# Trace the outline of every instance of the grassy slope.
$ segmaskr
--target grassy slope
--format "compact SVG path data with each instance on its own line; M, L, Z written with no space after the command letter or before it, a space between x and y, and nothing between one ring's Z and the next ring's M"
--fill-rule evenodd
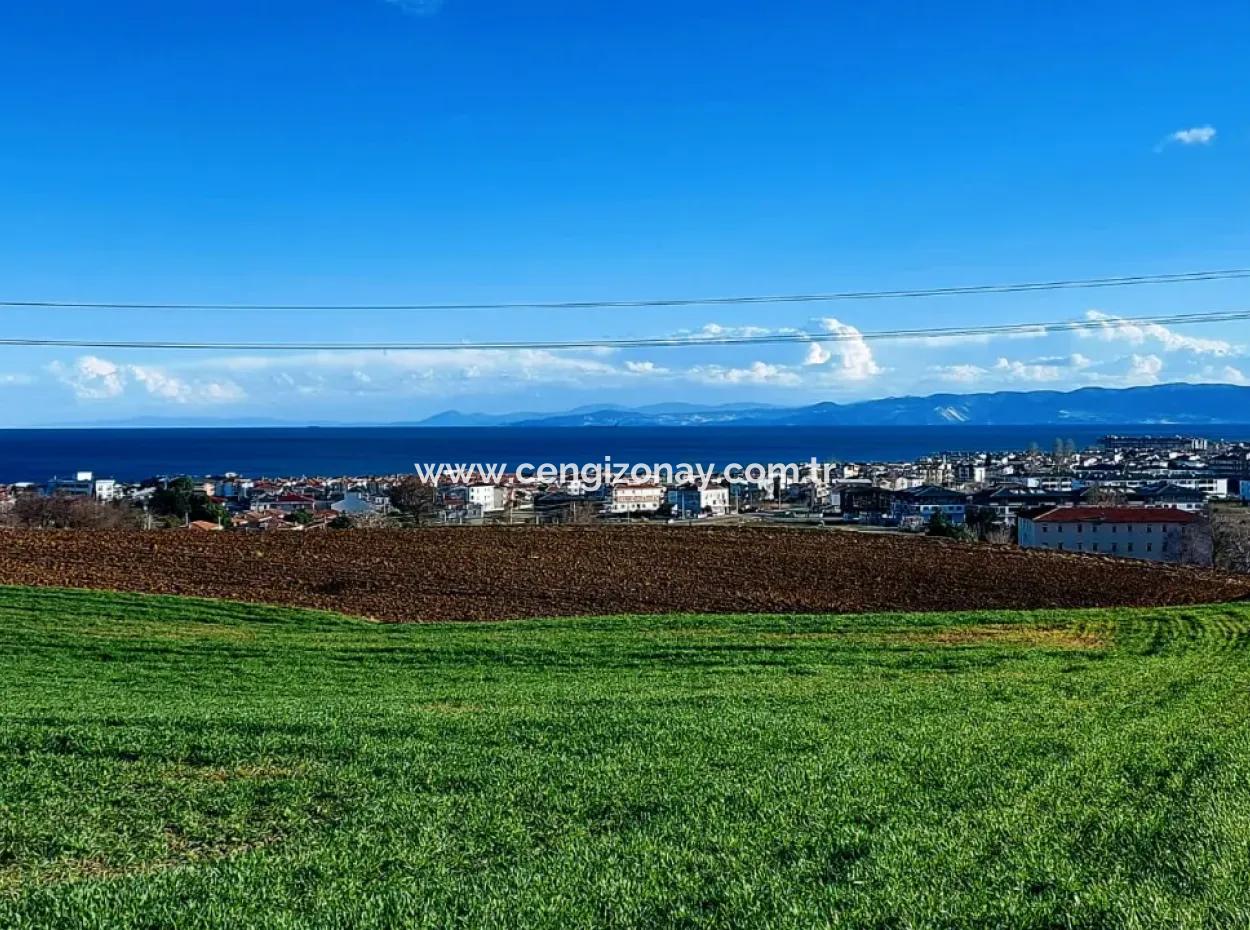
M375 626L326 615L184 600L0 588L0 927L775 926L1244 926L1250 918L1250 607L895 617L614 619L443 626Z

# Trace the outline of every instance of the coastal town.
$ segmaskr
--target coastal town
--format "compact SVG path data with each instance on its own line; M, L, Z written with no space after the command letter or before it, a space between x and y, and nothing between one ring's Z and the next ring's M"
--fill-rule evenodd
M13 527L185 529L194 532L302 532L387 527L623 523L748 523L906 532L1159 561L1210 564L1224 524L1238 530L1231 537L1240 541L1250 498L1250 443L1216 441L1184 435L1112 436L1085 450L1058 438L1050 449L938 454L907 462L839 462L803 467L757 479L716 474L701 482L669 483L625 479L589 486L575 479L536 482L502 470L491 480L460 480L453 474L426 481L415 475L255 477L241 475L159 476L129 484L87 471L0 486L0 525Z

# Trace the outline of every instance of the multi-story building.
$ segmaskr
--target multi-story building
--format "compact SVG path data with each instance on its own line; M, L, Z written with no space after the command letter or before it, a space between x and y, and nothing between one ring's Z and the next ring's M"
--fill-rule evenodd
M482 483L467 485L466 498L468 504L480 507L482 513L490 513L504 510L508 502L508 489L504 486Z
M1201 524L1200 518L1194 514L1171 508L1124 507L1091 507L1080 506L1053 509L1019 515L1018 540L1021 547L1104 554L1162 562L1199 561L1189 557L1189 537Z
M1154 508L1165 507L1196 513L1204 510L1207 503L1207 495L1195 488L1184 487L1168 482L1161 482L1156 484L1140 486L1130 497L1130 501Z
M611 487L607 510L612 513L647 513L655 511L663 504L665 497L664 489L656 483L614 483Z
M674 517L691 518L703 515L723 515L729 512L729 489L724 486L702 488L692 485L669 489L667 493L667 501L672 506Z
M45 494L50 495L63 495L89 497L102 501L108 501L117 497L117 485L115 480L110 478L95 478L92 471L78 471L73 479L54 477L45 484Z
M907 518L918 518L925 523L930 522L935 515L941 514L952 524L961 525L965 522L968 502L968 495L945 488L930 485L900 493L894 498L891 516L900 523Z

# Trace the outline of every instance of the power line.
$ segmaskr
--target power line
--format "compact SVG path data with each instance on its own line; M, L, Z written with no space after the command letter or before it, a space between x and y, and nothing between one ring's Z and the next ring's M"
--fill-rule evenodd
M954 337L1024 335L1091 330L1113 330L1131 326L1162 325L1183 325L1250 320L1250 310L1227 310L1182 314L941 328L825 332L797 330L776 331L763 334L655 337L604 339L495 342L334 343L330 342L275 343L255 342L226 342L13 338L0 338L0 346L56 347L61 348L261 351L401 351L526 350L656 348L854 341L859 340L938 339Z
M597 300L562 302L529 302L422 304L239 304L181 303L79 302L43 300L1 300L1 308L115 310L327 311L448 311L523 310L531 309L570 310L615 309L786 303L814 303L863 300L897 299L1119 287L1175 283L1187 283L1250 278L1250 268L1183 273L1058 280L1053 281L940 287L904 290L854 291L823 293L636 300Z

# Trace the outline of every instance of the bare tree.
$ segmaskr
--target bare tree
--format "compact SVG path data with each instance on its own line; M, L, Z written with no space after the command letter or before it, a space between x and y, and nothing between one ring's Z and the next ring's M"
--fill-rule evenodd
M17 499L6 517L9 525L24 528L53 529L112 529L133 528L138 525L137 513L128 506L100 502L89 498L65 495L54 495L24 494Z
M1211 518L1212 554L1215 567L1226 571L1250 573L1250 508L1242 507L1216 507L1212 512Z
M1212 528L1208 519L1204 518L1182 527L1180 543L1180 561L1185 564L1207 567L1212 566L1214 549Z
M1084 491L1081 496L1082 503L1092 506L1112 506L1124 504L1126 498L1123 492L1112 488L1100 486L1093 486Z
M408 476L391 486L389 493L390 504L401 514L408 516L418 525L433 522L437 512L436 489L433 485L422 481L415 476Z

